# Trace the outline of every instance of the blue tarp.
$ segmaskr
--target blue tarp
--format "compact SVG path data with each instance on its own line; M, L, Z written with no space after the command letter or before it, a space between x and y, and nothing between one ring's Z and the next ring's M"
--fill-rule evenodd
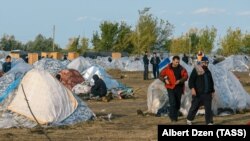
M170 62L169 58L165 58L164 60L160 62L159 67L159 71L160 71L166 67Z
M10 93L17 88L21 81L22 77L21 77L17 79L11 83L3 93L4 94L0 95L0 103L6 98L7 98Z

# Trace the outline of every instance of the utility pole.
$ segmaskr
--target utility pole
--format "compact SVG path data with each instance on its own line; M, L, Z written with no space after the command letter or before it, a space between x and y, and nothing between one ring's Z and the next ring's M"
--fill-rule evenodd
M55 46L54 42L55 38L55 24L53 27L53 52L54 50L54 46Z

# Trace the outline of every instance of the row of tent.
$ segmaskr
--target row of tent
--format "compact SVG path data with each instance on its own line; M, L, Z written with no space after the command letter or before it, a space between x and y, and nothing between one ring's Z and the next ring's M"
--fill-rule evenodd
M106 83L109 90L116 88L125 88L125 86L115 80L109 75L106 73L105 69L100 66L90 66L80 70L71 69L61 61L45 58L38 61L32 66L26 63L21 59L12 59L12 69L0 78L0 128L21 127L27 127L31 128L37 125L31 113L31 110L40 124L52 126L74 124L78 122L86 121L92 119L95 115L81 99L71 91L76 85L84 80L93 83L92 76L97 73ZM61 74L61 79L67 80L66 83L60 83L55 77L56 74ZM70 75L74 76L74 79L69 79ZM32 108L28 109L28 104ZM28 100L24 100L26 96Z
M109 90L116 88L122 88L126 87L108 75L104 69L119 69L125 71L143 71L143 64L142 60L136 60L133 58L127 58L127 57L112 61L108 61L108 58L102 58L92 59L80 57L72 61L61 61L45 58L36 62L33 66L27 64L21 59L13 59L12 64L12 69L2 77L0 79L0 128L19 127L34 127L36 123L29 110L27 105L29 104L34 114L41 124L53 126L58 125L67 125L89 120L93 118L94 114L82 100L76 95L73 93L78 89L74 89L75 82L69 82L70 85L60 83L54 76L59 73L62 74L68 73L69 68L74 70L78 73L72 73L76 76L81 75L85 81L93 83L92 76L97 73L105 82ZM221 108L230 108L235 112L236 110L250 107L250 99L248 94L241 85L237 78L232 74L231 70L246 71L249 65L249 58L245 56L231 56L224 61L214 65L210 64L209 67L214 77L216 93L216 97L213 101L213 107L214 113L219 114L218 109ZM150 86L148 90L148 112L156 113L163 105L168 104L168 99L166 95L166 90L162 82L155 80ZM186 115L190 106L191 100L190 90L188 89L186 84L185 94L182 99L182 113ZM164 68L170 61L170 59L165 59L160 64L161 68ZM182 62L182 65L191 73L192 67ZM27 97L27 102L25 99L25 94ZM132 65L131 69L128 67ZM80 82L83 80L76 80ZM65 80L69 80L67 77Z

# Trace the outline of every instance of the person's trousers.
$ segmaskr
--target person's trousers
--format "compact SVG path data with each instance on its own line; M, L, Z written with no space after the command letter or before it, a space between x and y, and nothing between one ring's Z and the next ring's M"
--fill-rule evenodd
M183 88L182 87L178 87L178 88L171 89L167 89L169 98L169 102L170 106L169 111L169 116L172 122L173 121L177 121L178 117L178 115L180 107L181 101L181 97L183 92Z
M157 65L153 65L153 74L155 79L159 77L159 66Z
M144 65L144 80L148 80L148 65Z
M213 115L211 106L212 102L212 94L198 94L197 96L193 96L192 99L191 108L190 106L189 112L187 118L187 120L191 120L190 121L194 120L195 117L198 110L201 105L204 105L205 111L205 118L206 124L213 123Z
M91 89L91 95L92 93L95 98L97 96L102 97L106 95L107 94L102 93L102 92L97 90Z

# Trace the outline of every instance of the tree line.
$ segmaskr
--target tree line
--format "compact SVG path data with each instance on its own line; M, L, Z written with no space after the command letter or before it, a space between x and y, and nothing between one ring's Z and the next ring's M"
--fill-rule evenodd
M193 54L201 50L209 54L216 46L220 46L216 53L224 55L238 54L242 53L246 54L250 54L250 33L246 31L243 33L240 28L233 29L229 27L225 36L216 41L217 33L217 29L214 27L206 27L201 29L193 28L178 37L173 37L174 27L169 21L157 18L150 13L150 8L146 8L138 11L138 20L134 28L123 21L119 23L120 22L102 21L99 26L99 31L95 31L91 39L79 36L70 38L68 43L65 49L60 48L59 44L55 44L55 51L74 51L82 54L89 50L99 52L127 52L130 54L141 54L147 51L166 51L177 54L182 53ZM53 38L47 38L40 34L35 37L35 39L26 43L23 43L15 39L14 35L4 35L0 40L0 49L8 51L18 49L31 52L46 51L53 51Z

